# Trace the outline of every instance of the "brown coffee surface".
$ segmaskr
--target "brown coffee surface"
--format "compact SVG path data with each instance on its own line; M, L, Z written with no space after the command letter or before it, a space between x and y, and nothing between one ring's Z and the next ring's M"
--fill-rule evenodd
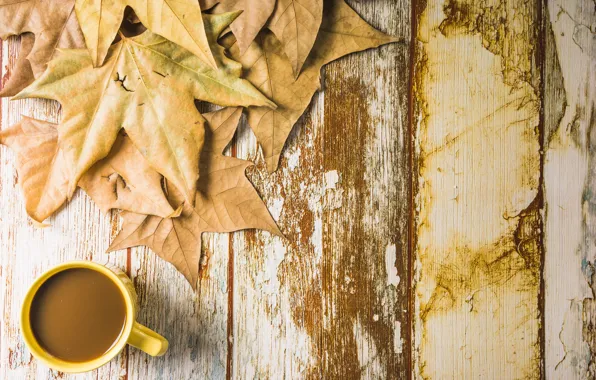
M50 278L40 287L33 300L30 315L30 322L35 337L39 343L47 352L56 357L69 362L82 362L97 358L107 352L118 339L126 322L126 308L124 299L117 285L109 278L103 274L93 270L84 268L75 268L60 272Z

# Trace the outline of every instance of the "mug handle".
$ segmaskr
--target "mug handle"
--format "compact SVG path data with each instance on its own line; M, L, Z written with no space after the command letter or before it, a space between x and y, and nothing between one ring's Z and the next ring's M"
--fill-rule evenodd
M152 356L160 356L164 355L168 348L169 344L167 340L163 336L136 322L134 322L131 333L127 342L130 345L139 349Z

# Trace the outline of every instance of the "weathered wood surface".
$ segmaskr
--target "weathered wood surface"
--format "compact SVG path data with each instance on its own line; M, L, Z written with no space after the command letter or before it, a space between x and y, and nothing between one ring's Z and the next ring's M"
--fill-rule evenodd
M393 44L362 54L353 55L327 66L323 81L324 91L315 97L311 108L294 131L281 162L281 169L269 178L262 160L250 177L260 190L288 239L284 241L264 233L247 232L233 236L234 275L233 284L234 321L232 366L234 378L359 378L397 378L406 373L408 352L407 279L409 192L409 151L407 97L409 54L408 45ZM359 14L374 26L399 37L409 39L410 5L408 1L378 1L350 2ZM237 156L250 159L257 157L255 137L245 128L238 133Z
M589 0L554 0L549 2L546 14L545 95L545 146L546 152L544 174L546 207L545 244L546 253L544 274L546 295L545 306L545 360L547 377L554 379L596 379L596 312L595 293L596 227L595 223L596 211L596 136L593 129L596 125L596 3Z
M348 57L327 67L323 82L324 91L318 95L291 137L278 172L269 177L252 131L244 124L228 154L258 162L249 174L288 239L274 238L263 232L209 235L203 244L203 271L196 295L180 274L147 249L139 248L115 253L108 258L131 274L141 302L139 320L170 338L171 348L163 358L151 358L133 348L126 349L118 360L102 370L75 378L183 379L198 378L277 378L364 377L403 378L407 372L409 355L408 284L409 148L408 112L409 46L403 43ZM3 315L1 349L3 361L2 378L14 378L26 373L37 379L64 376L44 369L31 359L19 335L17 312L24 292L35 276L49 266L65 260L83 257L101 261L109 257L103 253L118 229L118 215L103 215L83 193L50 221L52 227L39 231L27 219L15 177L14 158L8 149L2 148L2 228L0 238L3 280L10 284L2 289ZM384 31L409 40L411 7L409 0L349 2L369 22ZM60 115L56 103L35 101L13 102L2 100L2 128L10 126L22 113L56 121ZM14 40L3 44L3 75L7 76L18 45ZM40 113L40 104L47 104L45 113Z
M463 1L429 0L417 11L417 41L414 102L418 125L416 139L417 160L416 237L416 263L414 372L418 378L439 379L475 378L504 379L538 378L541 372L540 301L541 238L540 145L540 71L536 64L540 20L539 1Z
M592 0L424 0L353 0L349 3L373 26L409 41L341 59L324 69L323 89L292 133L276 173L268 175L251 129L243 122L227 154L257 162L248 174L286 235L287 241L259 231L207 235L203 242L202 273L196 294L174 268L143 247L107 255L103 253L120 227L117 213L105 215L82 193L48 222L53 226L40 230L26 217L11 151L0 147L0 317L0 378L244 379L253 378L377 378L596 379L596 339L594 195L596 187L592 128L596 122L596 3ZM19 336L18 313L27 286L45 269L60 262L79 258L108 262L127 270L134 281L141 305L139 320L170 338L171 349L163 358L151 358L131 347L99 371L73 376L56 373L33 360ZM13 102L2 98L0 128L7 128L23 114L57 122L61 112L56 102L33 100ZM2 78L6 80L19 49L18 38L1 43Z

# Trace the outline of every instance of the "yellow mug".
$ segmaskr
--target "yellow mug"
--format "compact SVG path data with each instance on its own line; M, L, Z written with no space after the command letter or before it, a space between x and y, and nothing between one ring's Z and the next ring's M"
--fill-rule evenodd
M138 348L152 356L161 356L168 350L168 341L160 335L135 321L137 308L137 296L130 278L123 272L116 268L109 268L100 264L88 261L74 261L61 264L47 271L36 280L28 291L24 300L21 312L21 329L26 345L34 356L51 368L62 372L79 373L93 370L105 364L118 355L127 344ZM58 273L72 268L84 268L96 271L108 277L118 286L125 301L126 311L126 320L124 328L120 336L110 349L101 356L86 362L69 362L55 357L42 348L35 338L30 321L30 314L32 302L36 293L47 280Z

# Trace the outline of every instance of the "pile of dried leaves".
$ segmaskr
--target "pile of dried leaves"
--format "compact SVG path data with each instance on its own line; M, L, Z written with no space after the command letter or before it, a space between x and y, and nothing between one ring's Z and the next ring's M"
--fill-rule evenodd
M64 107L60 125L24 117L20 123L0 132L0 141L16 152L19 178L29 216L40 224L57 210L81 187L104 210L123 209L124 225L110 250L145 244L178 269L194 287L197 283L202 232L232 232L253 227L282 235L244 172L250 162L222 155L244 113L260 144L269 170L274 172L287 136L320 86L320 70L324 65L344 55L396 41L368 25L342 0L22 0L0 2L0 39L22 34L20 55L11 76L0 93L13 99L40 98L56 100ZM201 115L195 105L195 99L225 107L218 111Z

